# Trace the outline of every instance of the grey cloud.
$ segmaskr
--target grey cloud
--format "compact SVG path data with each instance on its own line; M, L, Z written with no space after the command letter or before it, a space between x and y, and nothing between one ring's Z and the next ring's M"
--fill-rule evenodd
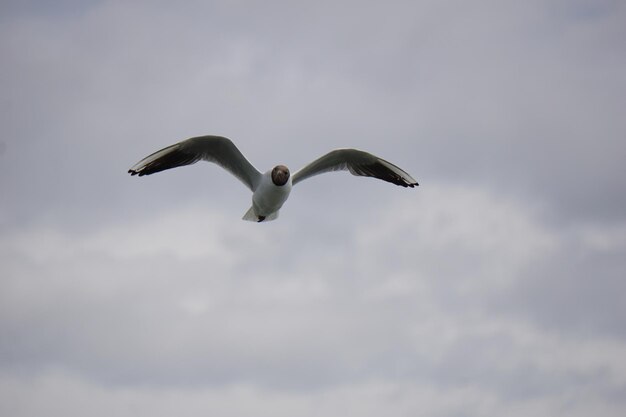
M349 12L356 4L300 8L279 3L256 7L218 3L190 18L182 11L160 5L148 16L140 6L130 7L105 2L75 21L62 19L9 25L3 48L10 58L9 79L25 81L6 83L10 108L7 179L14 195L28 183L34 199L46 199L53 208L78 195L89 195L75 204L107 204L96 195L90 195L91 183L109 184L116 177L104 175L114 167L122 169L147 152L197 133L218 133L235 138L261 166L274 164L274 149L285 148L280 158L303 162L333 146L377 147L380 141L397 143L410 165L439 178L486 183L499 190L517 189L528 198L539 198L551 204L561 218L616 219L624 212L620 137L625 130L619 112L624 87L622 55L617 56L621 9L608 5L584 20L563 18L586 5L543 7L532 2L526 6L498 6L499 16L487 13L495 4L460 9L446 19L434 20L443 6L397 4L392 7L367 6L359 18ZM68 193L49 193L43 176L67 185ZM120 181L109 187L130 194L129 185ZM20 170L25 153L30 156L30 170Z
M624 325L624 319L626 312L621 296L626 289L626 285L622 279L624 266L623 255L623 248L611 248L602 250L588 247L579 241L574 241L565 244L561 251L548 259L544 259L529 267L512 291L513 297L502 297L513 301L501 306L505 310L512 311L516 314L532 315L538 324L554 331L566 331L585 337L593 337L598 334L623 339L626 335Z
M403 2L383 3L204 2L177 4L107 2L63 5L53 13L38 6L5 9L0 30L0 52L5 63L1 79L0 200L0 383L13 415L35 415L55 398L72 397L113 406L115 415L129 414L123 391L144 410L166 410L163 401L226 415L222 395L241 405L246 399L285 415L315 415L312 401L328 416L356 404L369 404L364 413L392 409L405 416L426 410L442 415L500 415L516 408L524 415L552 415L565 409L573 415L623 415L623 308L619 298L625 245L618 232L624 228L623 105L626 60L622 50L624 6L616 2ZM201 164L143 179L130 178L125 170L140 158L179 139L206 133L226 134L262 170L280 161L295 169L334 147L352 146L369 150L403 167L422 184L412 192L339 173L320 176L297 186L276 223L255 227L238 220L249 205L249 192L218 167ZM82 409L78 403L59 405L59 410Z

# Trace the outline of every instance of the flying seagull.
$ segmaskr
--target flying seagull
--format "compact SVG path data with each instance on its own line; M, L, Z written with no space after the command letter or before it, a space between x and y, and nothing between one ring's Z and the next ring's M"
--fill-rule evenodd
M354 149L336 149L310 163L292 175L286 165L278 165L263 174L257 170L228 138L210 135L190 138L162 149L146 157L127 170L132 175L142 176L181 166L193 164L201 160L215 163L230 172L252 191L252 207L243 215L243 220L262 222L276 219L280 209L289 196L292 186L307 178L323 173L332 171L347 170L354 175L377 178L400 186L413 188L419 184L408 173L393 164L367 152Z

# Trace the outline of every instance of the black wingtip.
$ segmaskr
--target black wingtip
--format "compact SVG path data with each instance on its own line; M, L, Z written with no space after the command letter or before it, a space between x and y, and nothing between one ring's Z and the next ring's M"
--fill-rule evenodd
M410 182L410 181L404 178L401 179L404 181L405 187L408 187L413 188L417 186L419 186L418 182L411 178L412 181L414 181L414 182Z
M392 181L397 185L398 185L402 186L406 188L409 187L409 188L413 188L420 185L416 182L411 182L406 179L402 177L401 177L396 181Z

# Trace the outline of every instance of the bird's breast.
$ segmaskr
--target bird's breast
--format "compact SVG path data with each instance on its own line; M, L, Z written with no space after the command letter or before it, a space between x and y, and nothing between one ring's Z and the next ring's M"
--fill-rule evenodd
M268 215L279 210L287 199L292 189L292 182L290 177L286 184L279 186L274 185L270 177L267 172L263 177L257 189L254 191L252 199L255 210L258 215Z

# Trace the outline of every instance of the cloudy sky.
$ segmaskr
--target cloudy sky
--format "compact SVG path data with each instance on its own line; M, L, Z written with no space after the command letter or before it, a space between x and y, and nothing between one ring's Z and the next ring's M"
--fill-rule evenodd
M19 417L58 416L375 416L623 416L626 411L626 104L626 3L617 0L435 1L78 1L41 2L2 1L0 16L0 415ZM127 175L127 168L152 151L202 133L229 136L262 172L281 162L295 169L335 147L354 147L371 151L409 171L421 184L413 190L340 172L316 177L296 186L277 221L258 225L240 220L250 204L250 192L220 168L204 163L139 179Z

